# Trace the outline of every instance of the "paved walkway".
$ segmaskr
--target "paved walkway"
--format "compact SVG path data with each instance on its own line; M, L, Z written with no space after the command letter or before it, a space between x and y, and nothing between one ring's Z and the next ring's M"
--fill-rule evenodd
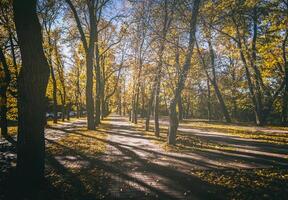
M273 144L259 145L254 146L256 142L242 140L239 138L224 136L220 140L218 134L218 142L228 144L234 145L235 140L239 140L237 145L243 144L233 151L209 150L203 151L197 150L187 153L169 153L164 151L156 144L152 142L155 138L149 138L141 132L136 130L131 125L126 118L118 116L112 116L108 119L111 126L108 132L109 136L108 139L109 150L104 160L109 166L114 166L111 174L112 178L110 192L114 198L121 198L126 199L131 196L134 199L150 199L154 198L169 199L216 199L216 196L211 197L209 192L221 189L204 182L193 176L193 171L198 170L220 170L243 169L270 167L287 167L288 163L287 156L287 147L277 147ZM211 135L204 132L202 132L202 137ZM192 133L194 130L187 130ZM199 135L201 132L195 132ZM212 139L215 138L212 133Z
M129 122L125 118L117 116L113 116L108 119L111 126L108 132L109 136L108 139L109 147L107 155L104 159L109 165L113 166L114 170L112 174L111 173L112 179L110 187L109 186L112 199L160 199L190 199L209 198L209 193L207 193L210 186L193 177L190 172L197 167L197 163L205 165L201 158L196 162L188 156L175 153L166 153L149 139L140 132L134 129Z
M105 133L109 135L104 141L107 145L107 151L103 156L96 155L91 157L71 149L61 157L50 158L61 173L68 173L72 180L71 184L78 188L83 194L83 199L95 199L95 196L87 196L86 189L82 182L86 179L93 179L93 190L99 191L100 186L103 190L105 195L103 199L163 199L167 200L172 199L221 199L217 194L221 195L225 188L211 184L200 179L194 175L195 170L229 170L274 167L288 167L287 151L288 151L287 145L280 145L264 143L258 143L252 140L240 138L222 133L212 132L194 129L190 127L180 127L180 130L196 136L210 139L226 145L231 145L237 149L233 150L209 149L201 150L195 150L184 153L176 153L166 152L153 142L156 138L143 134L143 132L135 129L131 123L124 117L113 115L106 119L110 125L106 128L99 130L97 134ZM45 131L47 141L60 146L65 149L66 147L56 141L70 133L81 135L80 129L86 126L86 120L79 120L74 122L69 122L50 127ZM94 170L101 170L105 176L110 177L100 183L96 177L86 177ZM81 174L72 173L68 170L70 163L78 165ZM88 137L92 140L100 140L91 136Z

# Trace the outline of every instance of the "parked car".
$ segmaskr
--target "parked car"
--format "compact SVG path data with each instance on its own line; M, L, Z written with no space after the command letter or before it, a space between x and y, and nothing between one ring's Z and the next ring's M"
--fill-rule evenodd
M53 118L54 116L54 114L52 113L46 113L46 118Z

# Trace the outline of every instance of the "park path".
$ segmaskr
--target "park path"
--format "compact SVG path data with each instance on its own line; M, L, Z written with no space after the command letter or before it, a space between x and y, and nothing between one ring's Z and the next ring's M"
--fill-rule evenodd
M205 161L200 157L195 158L195 155L185 155L177 153L168 153L164 151L156 144L152 142L154 139L137 130L128 122L126 118L115 115L108 117L109 128L107 141L108 145L107 155L103 157L104 162L114 169L109 171L111 178L108 189L112 199L204 199L209 199L213 197L209 193L209 188L212 190L218 189L203 182L197 178L191 175L191 171L197 169L204 169L210 165L209 161Z
M79 188L79 192L83 193L83 199L96 199L93 195L88 195L83 184L84 179L93 179L91 187L98 191L99 181L98 177L93 177L90 172L96 169L100 169L108 178L103 180L100 185L105 193L104 199L163 199L167 200L172 199L224 199L216 195L221 195L226 191L224 187L210 183L200 179L195 173L199 170L227 171L243 169L282 167L287 168L288 164L287 154L288 146L265 143L259 143L251 139L245 139L213 131L194 129L190 127L180 125L179 129L183 132L223 144L233 146L234 150L216 149L211 148L190 150L184 153L170 152L165 152L156 142L158 139L145 134L128 121L126 117L115 115L111 115L105 120L105 124L96 134L106 133L108 138L102 139L107 145L107 151L102 155L88 156L73 149L65 150L63 155L54 155L53 162L60 173L66 173L65 178L67 174L73 179L71 183L75 188ZM75 120L48 127L45 131L46 142L57 145L64 149L70 148L58 143L58 140L72 133L85 137L89 137L91 141L98 139L91 136L83 135L79 130L86 126L86 119ZM71 173L70 168L77 165L81 170L81 174Z
M197 150L184 153L178 153L166 152L153 142L155 138L144 134L138 130L124 117L113 115L108 118L109 127L107 140L108 146L107 155L102 159L109 165L113 165L114 170L112 170L111 177L110 193L114 199L126 199L130 197L133 199L151 199L155 198L166 199L218 199L214 196L210 196L216 189L222 189L202 181L192 174L197 170L227 170L260 168L281 167L288 167L287 152L287 146L281 148L272 144L257 144L252 140L243 139L232 136L206 132L189 128L184 131L215 140L220 143L228 144L234 146L235 150L226 151L224 150L206 149L205 151Z

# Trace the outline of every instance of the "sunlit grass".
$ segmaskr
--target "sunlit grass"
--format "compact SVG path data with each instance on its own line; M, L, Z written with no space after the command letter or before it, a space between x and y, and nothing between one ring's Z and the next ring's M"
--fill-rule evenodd
M238 125L218 123L200 122L195 122L187 120L186 120L180 125L187 128L192 128L199 129L207 131L217 131L231 136L235 136L248 139L254 139L258 141L259 142L269 143L280 144L288 144L288 133L282 132L281 133L282 129L279 129L279 127L258 127L250 125L241 125L243 126ZM284 130L285 126L283 129Z
M67 121L66 117L64 121L62 121L62 118L59 118L57 121L57 123L55 123L54 124L53 119L48 119L47 121L47 125L52 126L52 125L61 124L69 123L74 122L80 119L85 119L84 117L78 118L74 117L70 117L69 121L68 119Z
M145 120L141 119L140 119L138 124L133 124L131 123L136 129L143 132L147 136L148 136L153 139L152 141L157 144L161 146L165 151L182 152L187 152L194 150L199 150L204 151L209 149L216 150L235 150L235 148L227 145L218 143L193 135L188 135L180 131L179 130L176 139L177 144L175 145L171 145L167 144L167 136L168 130L167 126L160 125L160 136L158 137L155 136L152 125L150 125L150 131L145 131L144 126L145 128Z
M64 199L85 199L93 197L99 199L105 198L105 193L102 188L102 182L105 182L108 177L103 170L97 166L97 160L106 150L106 144L102 141L108 136L102 131L110 127L104 120L102 125L94 131L89 130L85 127L78 127L69 131L66 136L55 142L49 142L47 146L47 160L48 166L46 170L46 178L52 186L60 191L57 195Z
M191 175L195 176L199 178L204 181L216 186L220 186L225 194L225 199L284 199L288 191L287 185L288 179L288 169L270 168L271 169L266 169L226 170L196 170L191 172Z
M237 125L214 122L202 122L189 120L185 120L182 122L180 122L180 127L191 129L197 129L201 131L214 132L218 134L230 136L237 137L245 139L250 139L257 142L275 144L280 145L284 145L288 144L288 133L283 132L279 129L274 128L270 127L261 127L261 128L250 125ZM184 152L195 150L195 149L203 151L210 150L224 150L228 151L231 150L235 150L235 147L215 142L205 138L199 137L193 134L189 134L189 131L185 132L178 130L176 140L177 145L168 145L166 141L167 141L168 126L160 122L160 137L155 137L153 130L154 129L153 124L150 123L150 131L145 131L145 119L138 119L139 123L135 125L131 123L134 127L140 131L142 131L147 135L152 138L154 142L161 146L165 151Z

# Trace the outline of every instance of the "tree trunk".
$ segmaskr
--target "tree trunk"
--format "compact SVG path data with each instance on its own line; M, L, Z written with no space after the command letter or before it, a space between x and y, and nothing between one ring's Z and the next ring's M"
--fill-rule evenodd
M50 68L51 76L52 80L53 90L53 123L57 123L58 119L57 112L57 106L58 108L57 101L57 85L55 76L54 71L52 64L52 63L51 61Z
M93 88L93 60L94 48L90 48L87 55L86 56L86 89L86 102L87 116L88 130L95 130L94 110Z
M183 109L182 98L180 95L180 99L179 97L177 104L178 104L178 111L179 121L182 121L183 119Z
M283 103L282 108L282 123L286 125L287 123L287 116L288 92L288 63L286 53L286 44L288 40L288 30L286 30L286 34L282 44L282 51L284 63L284 71L285 77L284 79L285 83L285 87L282 102Z
M255 119L257 125L262 125L263 123L262 114L262 110L259 99L258 100L259 96L257 95L256 94L253 82L252 83L251 75L246 58L244 54L244 50L243 50L239 27L237 26L236 21L234 18L233 21L236 27L237 41L237 46L239 50L241 60L242 60L245 70L245 75L247 79L248 85L249 90L251 99L254 107ZM254 40L253 40L254 42L256 41Z
M53 123L57 123L58 122L57 109L57 84L55 75L53 65L53 60L52 56L53 52L53 45L51 41L50 29L49 31L47 27L46 30L48 37L48 43L49 47L48 51L49 53L48 58L48 63L50 67L50 71L52 80L53 96Z
M160 72L157 72L157 77L155 93L155 97L154 112L154 133L156 137L159 137L160 132L159 123L159 101L160 85L160 77L161 70L159 69L156 71L160 71Z
M180 75L179 80L176 86L174 97L171 102L169 110L169 125L167 142L170 144L174 145L176 142L176 135L178 127L178 120L176 110L176 106L178 99L181 95L181 93L184 87L188 72L191 66L191 59L193 52L195 40L196 25L200 2L200 0L195 0L194 2L192 15L190 21L190 25L189 42L188 51L185 57L185 61L182 69L179 75Z
M66 114L67 119L69 122L70 118L71 104L72 103L69 103L71 102L67 103Z
M220 90L219 89L216 76L215 65L215 56L211 41L210 37L208 40L208 42L209 50L211 62L212 73L213 77L211 81L212 84L214 88L215 92L216 95L220 105L221 109L222 112L226 121L226 122L231 123L231 118L229 114L228 110L225 103ZM207 76L209 77L209 75L207 72Z
M210 83L208 76L207 79L207 110L208 120L211 121L211 98Z
M129 121L132 121L132 115L131 110L128 110L129 116Z
M80 102L80 71L79 67L81 66L77 66L77 74L76 89L76 103L77 117L78 119L81 115L80 114L80 105L81 107Z
M141 92L141 99L142 103L141 101L142 106L141 111L141 118L144 118L145 116L145 88L142 83Z
M4 74L5 77L0 81L0 121L1 133L4 138L9 142L14 145L16 145L16 141L8 134L8 130L7 111L8 113L7 104L7 91L9 84L11 80L10 72L6 60L4 53L2 50L1 46L0 48L0 62L2 63Z
M21 183L21 187L24 184L25 189L32 190L36 190L39 186L44 177L45 146L44 133L44 127L46 119L45 113L46 105L45 95L49 77L49 66L43 51L41 30L36 11L36 0L23 1L21 0L14 0L13 3L14 19L16 27L17 36L19 43L22 61L22 66L18 80L18 93L19 97L18 106L18 129L17 152L17 170ZM24 190L28 195L30 191Z
M137 124L138 122L138 114L139 100L139 92L140 88L138 84L137 88L136 97L134 105L134 123Z
M95 46L96 66L95 64L96 80L96 91L95 108L95 124L97 127L100 123L101 113L101 94L102 87L101 82L101 70L100 61L99 50L97 26L96 24L95 42L96 45ZM104 104L102 107L104 110L102 112L106 112L105 111L104 105L105 106ZM102 102L103 105L104 103L105 102Z
M85 50L86 58L86 86L85 90L86 96L86 102L87 118L88 130L95 130L94 109L93 87L93 64L94 50L95 44L96 26L95 5L92 1L87 1L87 5L89 14L89 23L90 27L89 38L89 45L87 40L83 29L81 23L80 19L77 13L77 11L71 1L72 0L66 0L67 3L71 9L73 13L82 42Z
M62 122L66 121L65 120L65 115L66 111L64 101L62 101L62 117L61 115L62 119Z
M149 99L147 110L146 116L145 129L147 131L149 131L150 127L150 118L152 107L153 102L154 98L155 88L155 83L154 81L152 88L151 95Z
M140 87L141 79L140 81L141 77L142 67L142 61L140 57L139 62L139 68L137 77L136 92L134 95L133 112L133 116L132 114L133 119L132 120L133 123L137 124L138 120L138 115L139 99Z

